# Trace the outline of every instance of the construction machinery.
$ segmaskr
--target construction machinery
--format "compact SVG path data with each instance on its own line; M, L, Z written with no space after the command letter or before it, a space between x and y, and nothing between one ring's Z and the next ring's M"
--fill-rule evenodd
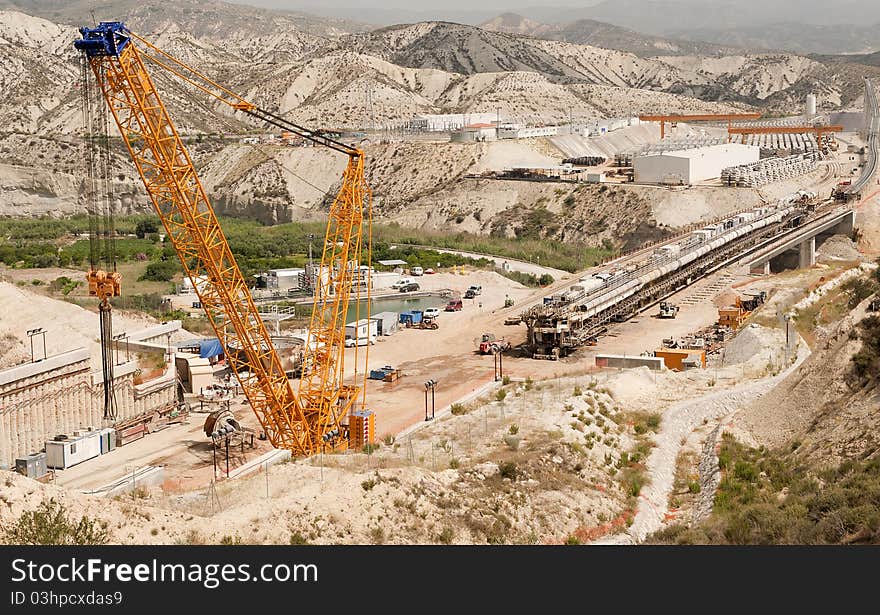
M301 456L347 447L346 416L366 410L366 369L358 375L356 353L354 382L346 381L344 347L345 316L350 299L361 300L362 286L369 306L369 284L352 283L359 274L364 254L370 260L370 242L363 231L371 224L371 192L364 179L364 152L323 133L299 126L275 113L258 107L129 30L122 21L111 21L79 29L81 36L75 43L100 90L150 198L211 325L222 344L230 368L239 375L242 389L271 444ZM236 111L349 157L340 190L330 208L309 329L312 341L304 346L304 363L308 368L295 392L281 363L183 141L146 67L149 63ZM94 275L97 297L118 296L118 278L98 270Z
M482 354L495 354L511 349L511 343L507 340L503 338L498 338L492 333L483 333L479 343L479 352Z
M661 301L659 307L659 312L658 317L662 319L675 319L680 307L678 306L666 301Z
M422 329L437 330L439 327L436 317L434 316L423 315L422 319L418 322L411 326L415 328Z
M731 129L733 121L753 120L761 118L761 113L737 113L733 114L696 114L684 115L680 114L658 115L640 115L638 120L646 122L660 122L661 139L665 138L665 131L666 123L670 122L674 128L678 122L712 122L727 121L728 125L728 129Z
M742 297L736 297L734 305L722 307L718 309L719 318L717 324L722 327L728 327L733 330L738 329L752 313L756 309L766 301L766 291L762 291L752 294L746 294Z

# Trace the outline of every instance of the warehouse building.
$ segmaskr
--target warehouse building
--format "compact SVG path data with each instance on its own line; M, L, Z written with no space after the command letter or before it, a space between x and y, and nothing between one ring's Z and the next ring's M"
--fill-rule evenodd
M692 184L719 177L722 170L727 167L753 163L759 161L760 151L758 147L738 144L719 144L696 148L636 156L633 162L635 181L641 183L664 184Z
M469 143L489 141L494 141L497 137L497 132L495 124L489 123L479 123L468 125L458 130L452 132L450 136L452 142Z

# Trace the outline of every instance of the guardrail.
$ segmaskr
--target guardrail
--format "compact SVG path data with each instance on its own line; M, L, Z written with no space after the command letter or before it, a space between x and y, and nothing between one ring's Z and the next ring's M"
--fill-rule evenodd
M865 86L866 90L865 101L866 130L867 146L866 150L867 156L861 176L848 188L847 193L852 194L860 192L867 184L876 172L880 145L878 145L878 129L880 129L880 111L874 86L871 80L865 79Z

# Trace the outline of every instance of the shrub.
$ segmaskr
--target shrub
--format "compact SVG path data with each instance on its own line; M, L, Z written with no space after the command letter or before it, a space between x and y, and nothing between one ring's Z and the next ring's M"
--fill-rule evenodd
M646 423L647 427L655 431L659 428L661 420L661 416L657 413L653 413L647 416Z
M241 537L237 535L235 536L224 535L221 539L219 545L229 546L242 545L243 543Z
M463 404L459 403L453 403L450 408L451 413L457 416L466 414L467 410Z
M111 538L106 529L101 528L92 520L86 517L75 520L69 517L66 506L52 498L48 500L43 500L35 510L25 512L3 532L3 541L8 544L25 545L94 545L107 544Z
M577 536L573 534L567 537L564 544L567 545L580 545L581 543L580 539Z
M361 483L361 485L364 491L370 491L377 483L378 482L374 479L367 479Z
M577 397L582 395L582 391L581 387L576 385L573 390L573 395Z
M508 375L504 375L502 379L502 384L505 385L505 386L510 384L511 380L509 376Z
M291 545L306 545L310 544L306 538L299 532L295 531L290 534L289 543Z
M524 384L524 386L526 391L531 390L533 386L533 382L531 378L530 377L526 377Z
M701 492L701 487L699 481L691 481L688 485L688 491L692 494L697 494Z
M514 423L509 426L508 433L511 435L516 435L519 431L519 427L518 425Z
M445 526L438 536L437 540L442 544L447 545L452 545L454 538L454 529L448 526Z
M503 402L507 395L507 391L504 389L499 389L496 393L495 397L496 401Z
M516 463L512 462L503 462L499 467L499 473L501 477L509 479L513 481L517 479L518 475L518 469Z

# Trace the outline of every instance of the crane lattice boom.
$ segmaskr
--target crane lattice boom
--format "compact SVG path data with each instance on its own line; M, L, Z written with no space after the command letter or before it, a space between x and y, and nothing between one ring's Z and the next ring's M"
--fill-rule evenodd
M261 110L133 34L120 22L103 22L94 28L82 28L76 47L84 52L146 189L215 332L223 346L230 368L240 375L243 390L271 443L299 455L311 455L343 434L342 422L363 387L344 384L343 339L344 317L352 291L352 273L360 269L364 212L370 212L370 192L365 182L362 152L296 125L296 133L350 155L341 190L332 207L311 322L315 343L306 343L309 375L301 380L299 397L293 390L199 178L189 154L146 68L144 56L232 107L290 130L292 125L274 114ZM162 56L162 60L141 52L134 43L135 39ZM207 283L195 283L202 275Z

